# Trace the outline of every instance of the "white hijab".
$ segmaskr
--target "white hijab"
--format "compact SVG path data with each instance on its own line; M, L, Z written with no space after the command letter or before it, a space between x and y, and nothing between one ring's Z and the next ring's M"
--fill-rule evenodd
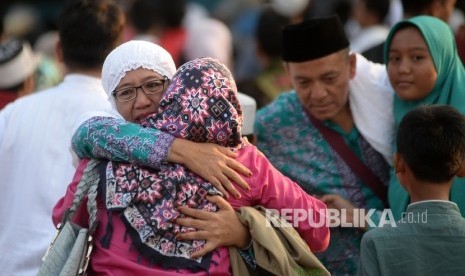
M152 70L170 79L172 78L176 71L175 64L170 54L163 48L154 43L138 40L133 40L122 44L113 50L105 59L102 70L102 84L105 91L108 95L113 108L116 110L116 106L115 99L112 93L126 73L127 72L141 67L147 69Z

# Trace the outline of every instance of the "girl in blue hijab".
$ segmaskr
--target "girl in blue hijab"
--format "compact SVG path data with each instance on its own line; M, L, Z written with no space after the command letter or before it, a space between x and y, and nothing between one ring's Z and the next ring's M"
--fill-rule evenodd
M444 104L453 106L465 115L465 69L458 55L453 34L448 25L440 19L429 16L418 16L397 23L391 30L385 44L385 61L390 82L396 93L394 97L394 113L396 128L404 115L417 106L428 104ZM390 180L388 197L390 206L396 220L400 219L409 202L408 194L398 181L393 172ZM457 204L463 216L465 212L465 179L456 178L451 191L450 200Z

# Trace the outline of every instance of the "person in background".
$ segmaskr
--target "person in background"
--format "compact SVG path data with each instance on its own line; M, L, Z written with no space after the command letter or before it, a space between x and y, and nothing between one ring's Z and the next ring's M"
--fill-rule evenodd
M402 0L403 12L403 18L407 19L414 16L423 15L428 15L436 17L442 20L447 23L449 20L456 4L456 0ZM369 53L363 53L368 59L373 55L379 56L379 54L384 53L385 44L383 40L383 42L372 48ZM384 60L374 59L372 61L379 62L384 62Z
M212 57L219 60L231 69L234 67L233 61L232 38L231 32L227 26L219 20L205 16L193 16L184 21L184 25L186 28L187 36L183 51L186 60L191 60L202 57Z
M360 53L368 59L374 62L381 63L383 62L383 51L381 49L376 52L376 46L384 42L389 32L389 28L384 25L385 19L389 11L390 4L390 0L357 0L353 9L353 15L361 29L357 34L350 42L350 50Z
M127 18L126 35L129 37L125 40L142 40L151 42L155 43L159 43L159 34L153 23L157 8L154 1L146 0L135 0L130 2L128 6L126 12Z
M459 1L461 2L457 2L456 7L450 18L449 23L449 24L454 32L458 51L459 55L461 58L463 64L465 64L465 2L463 1Z
M258 73L248 78L238 81L238 89L251 96L255 99L259 108L263 107L271 102L282 92L291 89L292 85L289 77L284 68L282 57L282 28L291 22L291 19L278 13L269 6L260 11L254 37L255 41L255 52L261 68Z
M185 45L187 38L187 28L182 24L186 11L186 0L172 0L168 1L162 0L155 0L157 6L155 15L154 15L154 27L158 32L159 44L171 54L176 65L178 66L186 62L184 54Z
M404 13L404 18L408 18L413 17L419 15L429 15L440 19L447 23L448 22L456 4L457 0L402 0L403 11Z
M465 114L465 105L462 100L465 96L465 90L461 89L465 86L465 69L458 55L453 34L449 26L443 21L437 18L429 16L418 16L400 22L393 27L386 41L386 48L385 57L389 79L395 92L393 108L395 123L394 128L398 126L403 117L412 109L422 104L441 104L453 106L463 114ZM392 171L389 187L389 204L396 220L400 219L405 211L409 202L409 196ZM450 195L450 200L456 203L463 214L465 214L465 190L464 179L456 178L453 183Z
M56 85L63 80L63 75L62 66L56 62L54 55L56 42L58 39L58 34L54 25L53 29L53 37L49 34L45 19L38 6L31 3L11 3L6 11L2 21L5 26L5 38L14 39L19 39L30 44L34 52L40 56L39 62L35 71L34 86L31 92L37 92ZM39 48L37 44L41 44ZM47 49L45 51L45 44Z
M59 33L55 30L51 30L40 35L37 39L33 47L34 51L42 56L41 62L39 64L36 77L36 91L40 91L45 89L56 85L62 81L64 73L64 69L61 63L56 59L55 54L55 46L59 38Z
M316 195L331 208L346 209L348 221L352 222L355 208L382 210L385 205L389 171L389 165L383 157L361 132L363 125L355 122L356 113L366 113L367 109L352 109L349 104L349 94L353 93L350 83L356 74L356 56L349 53L349 44L341 22L336 15L332 17L309 19L299 24L288 25L283 30L283 57L286 69L293 83L294 90L280 95L274 102L257 112L255 126L259 148L282 173L295 181L311 195ZM350 228L336 227L331 228L331 240L328 249L319 256L332 275L353 275L358 269L360 240L365 229L364 225ZM368 181L363 172L354 170L350 165L357 161L369 171L375 181ZM335 149L334 141L346 147L345 155ZM335 139L331 142L325 133L330 133ZM377 221L374 215L371 220Z
M397 148L394 158L395 173L401 184L409 193L411 200L404 217L396 223L395 227L389 226L371 230L364 235L361 244L361 255L358 275L393 275L463 275L465 268L464 260L465 256L463 249L465 245L465 219L461 216L458 205L448 200L454 178L465 176L465 116L451 106L443 105L422 105L408 112L402 119L399 125L397 135Z
M0 215L2 219L2 226L0 230L0 248L8 249L8 254L0 254L0 266L4 275L36 275L40 266L42 258L56 230L50 218L54 204L66 190L66 183L70 182L75 170L70 152L71 136L81 116L90 111L112 110L100 82L101 66L106 55L121 42L125 20L124 15L118 6L110 0L70 0L65 3L58 20L59 40L56 46L57 56L65 65L67 74L63 82L52 88L18 99L0 111L0 185L2 192L0 196Z
M6 105L20 97L30 94L35 90L35 80L36 72L41 57L33 52L28 42L23 42L20 40L12 38L0 43L0 76L2 76L0 79L0 110L4 108Z
M159 44L170 53L177 67L185 61L184 50L187 37L187 32L186 27L182 24L185 16L187 3L186 0L172 0L168 1L158 0L135 0L129 4L127 11L128 19L127 40L144 40Z
M27 42L31 45L34 45L38 37L45 29L45 23L41 14L37 7L30 3L13 1L3 1L7 3L5 13L1 18L4 26L4 31L5 37L20 39Z
M238 99L240 103L242 110L243 114L243 118L242 135L246 137L251 144L256 145L256 136L254 132L254 125L256 113L257 105L255 99L243 93L238 92Z

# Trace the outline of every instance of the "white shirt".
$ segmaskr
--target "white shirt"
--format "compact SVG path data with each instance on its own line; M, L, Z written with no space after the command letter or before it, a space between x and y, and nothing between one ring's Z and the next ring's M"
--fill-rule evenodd
M389 28L383 26L377 25L379 26L373 26L362 29L350 42L350 50L358 53L362 53L367 50L384 42L389 34Z
M0 113L0 259L1 275L36 275L41 263L41 259L56 231L51 219L52 210L57 201L64 195L68 184L71 182L75 169L72 164L72 156L70 152L71 138L76 127L85 114L94 111L105 111L112 113L107 94L103 90L100 79L82 75L73 74L65 77L64 81L56 87L19 99L5 107Z
M349 103L353 118L355 124L360 133L373 148L382 155L389 164L392 165L392 147L393 143L395 126L393 110L394 91L389 81L386 69L384 65L371 62L361 55L357 53L356 58L356 75L350 82Z

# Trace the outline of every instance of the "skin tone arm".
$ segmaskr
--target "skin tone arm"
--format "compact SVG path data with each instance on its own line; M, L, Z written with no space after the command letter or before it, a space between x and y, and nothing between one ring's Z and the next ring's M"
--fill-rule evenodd
M177 209L190 218L177 218L176 223L182 226L192 227L199 230L176 235L178 240L206 240L206 245L200 250L192 255L191 258L198 258L208 253L221 246L235 246L238 248L245 248L250 244L251 238L248 228L243 225L239 220L236 213L230 204L223 198L219 196L208 196L207 199L218 206L219 210L215 213L202 211L184 206Z
M249 185L240 177L238 173L251 177L251 171L243 165L235 160L236 154L229 149L210 143L195 143L187 140L179 139L175 139L171 146L167 160L171 162L184 165L191 170L217 187L227 198L228 194L226 190L232 194L237 198L241 197L240 193L234 186L231 181L236 183L246 190L250 190Z
M184 165L188 168L214 185L227 197L227 191L239 198L241 189L236 190L231 182L235 182L241 187L248 191L249 186L239 175L250 176L251 171L235 160L236 154L229 149L210 143L197 143L172 137L155 129L143 128L139 125L108 117L92 117L82 124L73 136L73 149L80 158L103 158L121 162L128 162L142 166L158 168L163 160Z

